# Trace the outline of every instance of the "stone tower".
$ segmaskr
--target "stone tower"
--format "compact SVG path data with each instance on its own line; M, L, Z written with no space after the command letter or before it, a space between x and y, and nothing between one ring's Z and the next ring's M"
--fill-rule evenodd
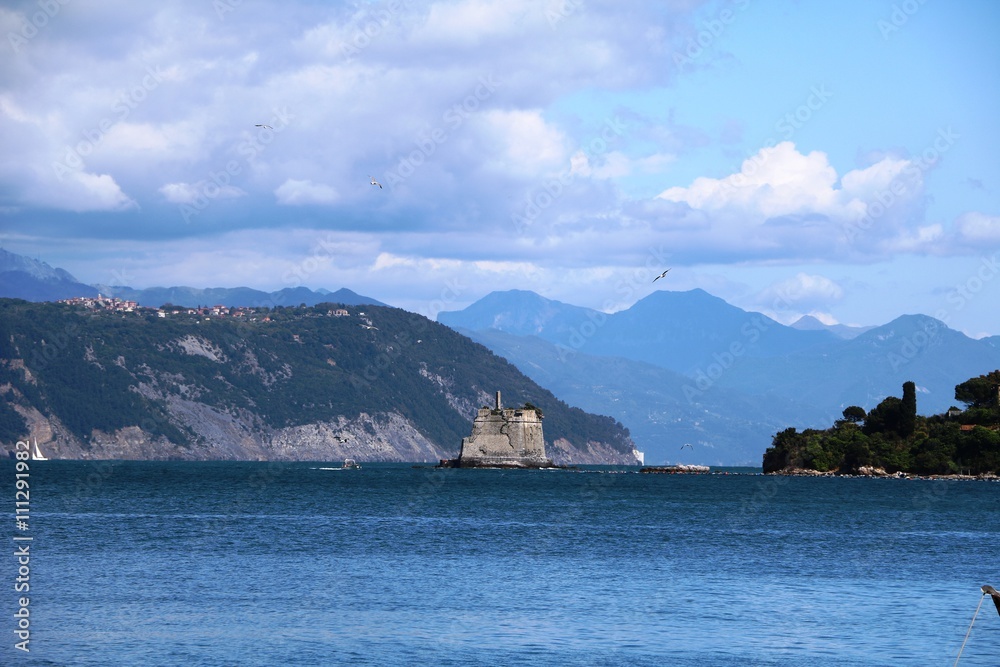
M480 408L473 424L472 434L462 440L460 458L447 463L455 467L495 467L530 468L553 467L552 461L545 456L541 411L527 405L521 408L502 408L500 391L497 391L495 408L484 407Z

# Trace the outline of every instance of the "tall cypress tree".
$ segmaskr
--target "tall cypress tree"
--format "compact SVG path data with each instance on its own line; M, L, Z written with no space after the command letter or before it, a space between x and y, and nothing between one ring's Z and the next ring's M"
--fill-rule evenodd
M908 381L903 384L903 391L901 409L901 417L899 427L899 432L901 436L906 437L910 436L915 430L917 413L915 384L911 381Z

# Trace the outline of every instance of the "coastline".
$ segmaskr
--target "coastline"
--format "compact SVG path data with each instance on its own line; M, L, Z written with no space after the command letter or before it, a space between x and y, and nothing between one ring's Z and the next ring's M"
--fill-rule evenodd
M880 468L862 468L853 473L843 473L835 471L822 471L800 468L788 468L763 474L770 476L830 477L859 478L873 478L919 480L953 480L976 481L1000 481L1000 476L992 473L985 473L978 475L954 474L942 474L924 475L903 472L889 473Z

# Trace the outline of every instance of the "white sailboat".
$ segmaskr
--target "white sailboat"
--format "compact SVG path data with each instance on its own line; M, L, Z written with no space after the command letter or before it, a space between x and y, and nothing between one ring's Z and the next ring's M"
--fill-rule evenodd
M37 443L37 439L34 439L34 449L33 460L48 460L41 452L39 448Z

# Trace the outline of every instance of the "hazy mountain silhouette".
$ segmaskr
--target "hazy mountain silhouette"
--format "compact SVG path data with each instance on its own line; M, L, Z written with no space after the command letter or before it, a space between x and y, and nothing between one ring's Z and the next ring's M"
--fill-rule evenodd
M78 296L97 296L97 289L80 283L70 273L62 269L52 267L44 262L19 255L0 249L0 296L35 301L51 301Z
M871 409L889 395L899 396L904 381L912 380L918 386L918 410L922 415L943 412L954 403L954 385L1000 367L1000 336L976 341L925 315L907 315L867 331L839 330L800 321L801 327L787 327L759 313L744 311L699 289L686 292L658 291L619 313L607 314L558 302L524 291L494 292L462 311L439 313L438 320L469 335L510 360L526 374L562 397L595 412L612 415L629 427L639 448L672 460L673 448L698 438L703 463L741 463L763 453L775 432L789 426L825 428L851 404Z
M824 330L829 331L841 338L848 339L854 338L874 328L873 326L857 327L840 324L830 325L826 325L813 316L805 315L789 326L801 330Z

